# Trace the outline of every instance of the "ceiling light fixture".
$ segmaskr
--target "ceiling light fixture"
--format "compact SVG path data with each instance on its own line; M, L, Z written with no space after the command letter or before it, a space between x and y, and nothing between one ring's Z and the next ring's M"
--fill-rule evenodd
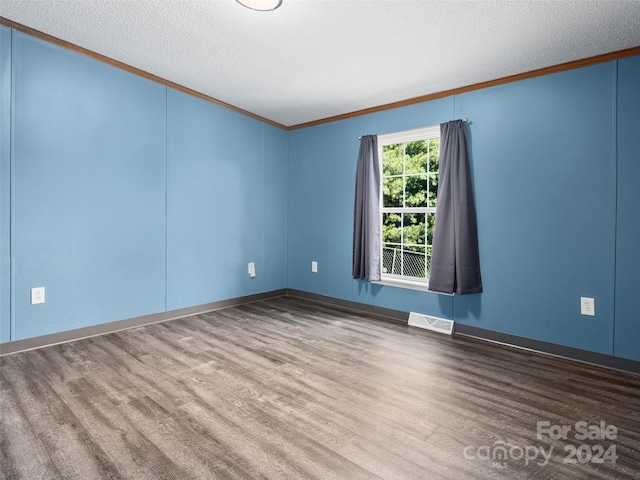
M277 9L282 3L282 0L235 0L244 6L253 10L262 11L269 11Z

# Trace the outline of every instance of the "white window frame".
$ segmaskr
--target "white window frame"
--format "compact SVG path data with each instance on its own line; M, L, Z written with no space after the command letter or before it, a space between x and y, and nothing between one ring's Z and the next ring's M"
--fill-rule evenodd
M378 135L378 155L380 166L381 177L382 179L383 165L383 152L384 146L388 145L440 138L440 125L436 125L420 128ZM428 291L428 278L421 279L399 275L390 274L382 272L380 281L374 283L412 289ZM379 201L380 214L379 220L381 240L380 251L381 272L383 267L382 219L383 213L431 213L435 214L437 207L383 207L383 181L380 182Z

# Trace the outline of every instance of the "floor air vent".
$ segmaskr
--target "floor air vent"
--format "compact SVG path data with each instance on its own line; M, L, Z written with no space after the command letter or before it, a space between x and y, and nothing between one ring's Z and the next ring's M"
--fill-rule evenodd
M426 315L413 312L410 312L408 323L409 325L451 335L453 332L454 322L451 320L443 319Z

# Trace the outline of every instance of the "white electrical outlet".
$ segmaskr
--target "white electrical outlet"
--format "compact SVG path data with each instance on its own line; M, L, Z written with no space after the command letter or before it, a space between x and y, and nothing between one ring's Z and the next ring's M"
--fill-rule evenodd
M253 278L254 277L256 276L255 265L255 263L254 262L250 262L249 264L248 262L248 270L249 276Z
M45 287L34 287L36 288L31 288L31 303L32 305L45 303Z
M595 300L594 298L586 297L581 297L581 315L591 316L595 316Z
M317 273L318 271L318 262L316 261L312 261L312 271L313 273Z

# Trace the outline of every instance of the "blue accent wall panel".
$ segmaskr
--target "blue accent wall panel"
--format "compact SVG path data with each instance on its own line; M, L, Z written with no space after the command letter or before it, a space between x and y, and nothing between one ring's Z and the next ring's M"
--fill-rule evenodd
M640 56L619 61L618 74L618 189L616 271L615 355L634 360L640 360L640 315L638 307L640 284L640 65Z
M11 40L12 32L10 28L0 26L0 343L10 342L10 294L11 290L10 277L10 203L11 181L10 158L11 150L10 146L11 98Z
M167 309L170 310L262 292L264 280L263 239L265 207L263 146L264 142L264 124L255 120L188 95L168 89L168 164ZM249 278L247 264L254 261L257 274L255 278ZM270 141L277 142L271 131Z
M471 150L484 290L482 295L454 297L454 320L483 328L607 354L612 354L613 290L615 226L614 88L616 64L612 62L467 93L456 97L456 116L470 118ZM596 318L580 316L580 296L594 297L596 301Z
M268 125L264 125L264 197L263 206L264 210L263 255L264 266L261 273L263 280L263 290L267 292L287 288L287 165L287 131Z
M353 127L353 119L289 132L289 219L288 223L289 235L288 249L289 287L341 299L351 300L351 249L353 222L353 192L355 173L355 160L358 150L357 132ZM312 261L318 261L318 273L311 272Z
M15 310L11 313L15 340L163 311L165 306L164 289L166 156L165 147L165 87L18 32L14 31L12 60L14 113L12 159L13 176L13 291ZM30 305L30 287L46 287L46 304Z

